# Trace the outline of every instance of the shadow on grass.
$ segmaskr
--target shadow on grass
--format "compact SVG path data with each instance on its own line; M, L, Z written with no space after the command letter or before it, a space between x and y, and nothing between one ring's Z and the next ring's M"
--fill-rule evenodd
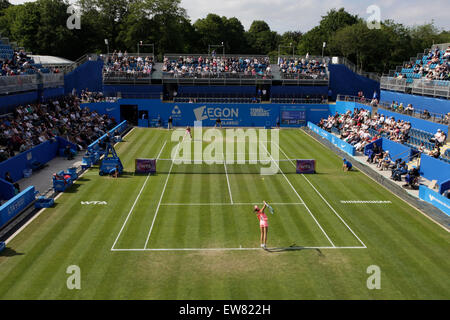
M66 189L64 192L65 193L76 193L77 191L81 186L81 184L78 184L76 183Z
M309 248L300 246L296 246L295 244L288 247L272 248L268 248L264 250L270 253L279 253L283 252L300 251L310 250L311 251L316 251L319 255L320 256L324 256L321 250L317 248Z
M23 253L19 253L17 252L13 249L7 247L1 252L0 253L0 257L7 257L20 256L25 254Z

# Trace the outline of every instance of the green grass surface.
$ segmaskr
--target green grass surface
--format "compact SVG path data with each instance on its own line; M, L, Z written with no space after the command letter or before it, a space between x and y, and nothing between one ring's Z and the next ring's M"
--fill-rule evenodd
M161 130L135 129L116 148L125 167L125 174L119 179L98 176L98 167L87 171L70 190L57 199L55 207L44 211L8 244L8 248L0 257L0 299L448 299L450 295L450 234L359 171L342 173L340 158L300 130L285 130L280 132L280 158L316 159L318 175L296 175L294 165L289 162L279 162L284 175L262 176L256 172L257 167L248 165L227 165L228 176L223 165L203 166L175 165L169 175L171 162L158 162L159 173L155 176L133 175L135 158L170 158L175 144L170 141L171 133ZM269 216L269 247L287 247L294 243L298 246L324 248L272 253L261 250L221 250L233 248L259 248L259 227L251 203L261 204L263 200L284 205L274 205L276 213ZM81 268L81 290L68 290L66 268L75 264ZM381 270L381 290L367 289L367 267L377 265ZM391 200L391 204L342 204L340 200ZM107 201L107 206L81 205L81 201ZM191 251L158 251L154 249L202 249Z

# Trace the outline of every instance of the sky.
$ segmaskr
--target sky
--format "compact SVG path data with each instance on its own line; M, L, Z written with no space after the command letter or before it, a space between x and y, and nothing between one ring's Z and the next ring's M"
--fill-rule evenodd
M230 18L235 17L239 19L247 31L254 20L265 20L273 30L282 33L288 31L297 31L306 32L318 24L321 19L330 9L343 7L349 12L366 19L371 16L373 12L366 13L369 6L373 5L378 6L381 20L392 19L399 23L409 26L428 23L434 20L436 26L440 29L450 30L450 0L433 0L430 8L425 5L429 1L417 0L181 0L181 6L187 10L187 13L193 23L200 18L204 18L209 13L213 13ZM34 0L9 0L13 5Z

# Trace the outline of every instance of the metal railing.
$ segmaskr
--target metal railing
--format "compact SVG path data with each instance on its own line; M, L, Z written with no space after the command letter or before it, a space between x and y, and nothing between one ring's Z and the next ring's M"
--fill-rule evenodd
M0 94L7 94L26 91L37 90L39 82L37 73L32 75L5 76L0 77Z
M412 93L415 94L431 96L436 97L442 97L448 99L450 98L450 81L438 80L418 79L414 79L412 86Z
M170 53L166 53L168 54L164 54L164 58L168 58L170 60L175 60L181 57L184 58L199 58L201 57L207 59L218 58L222 57L229 58L255 59L253 58L261 59L259 58L270 60L270 57L267 55L242 54L217 54L214 56L210 54L184 54Z
M121 83L134 84L143 84L152 82L152 73L147 73L138 71L133 72L119 71L105 72L104 70L103 75L104 83L107 84Z
M441 44L434 44L431 48L431 50L435 50L437 48L442 51L442 50L445 51L450 45L450 43L443 43Z
M407 79L382 76L380 82L380 88L384 90L389 90L393 91L406 92L407 83Z
M40 75L41 77L43 88L54 88L64 86L64 74L60 73L50 73L48 74L42 74Z
M175 73L163 72L162 78L164 82L170 83L211 84L209 83L218 84L235 84L235 85L247 83L271 83L272 79L272 74L255 74L239 73L219 72L183 73Z

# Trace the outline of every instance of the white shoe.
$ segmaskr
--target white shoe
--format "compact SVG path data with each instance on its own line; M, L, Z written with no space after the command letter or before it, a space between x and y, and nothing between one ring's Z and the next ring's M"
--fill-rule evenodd
M260 248L264 248L264 244L259 245L262 247Z

